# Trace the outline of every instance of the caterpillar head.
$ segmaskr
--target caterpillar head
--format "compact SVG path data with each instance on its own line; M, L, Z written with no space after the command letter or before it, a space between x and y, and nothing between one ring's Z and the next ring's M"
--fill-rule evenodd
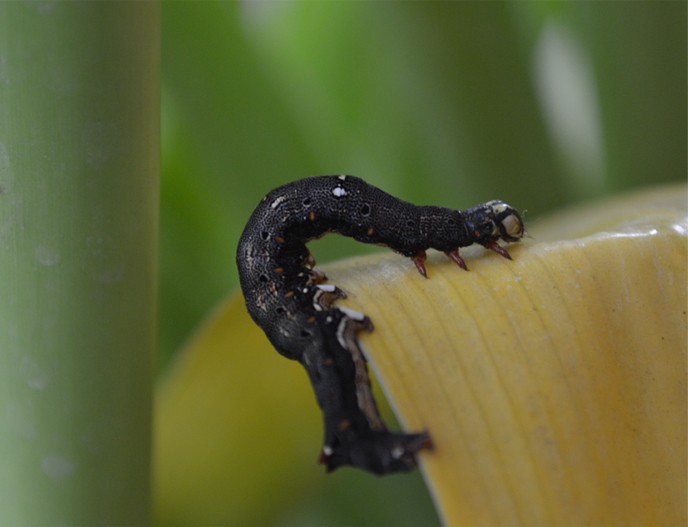
M500 239L509 242L519 241L525 234L525 230L524 223L521 216L517 210L505 203L499 200L494 200L473 208L467 211L467 219L476 243L484 245Z

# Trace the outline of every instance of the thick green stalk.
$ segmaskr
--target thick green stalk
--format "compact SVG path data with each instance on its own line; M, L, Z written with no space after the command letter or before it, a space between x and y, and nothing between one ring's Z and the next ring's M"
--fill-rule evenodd
M149 518L149 476L152 367L155 342L159 148L159 4L152 2L0 2L0 525L143 525Z

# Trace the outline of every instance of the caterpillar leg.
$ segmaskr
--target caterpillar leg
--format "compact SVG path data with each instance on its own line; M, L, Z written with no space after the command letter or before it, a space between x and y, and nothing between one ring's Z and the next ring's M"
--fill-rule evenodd
M451 250L444 253L457 264L461 268L467 271L469 270L463 258L459 255L458 248Z
M499 254L507 259L512 260L512 258L508 252L494 240L492 240L484 244L486 248L491 250Z
M411 259L415 265L419 273L425 278L427 278L427 271L425 266L425 262L427 258L426 252L423 250L415 254Z

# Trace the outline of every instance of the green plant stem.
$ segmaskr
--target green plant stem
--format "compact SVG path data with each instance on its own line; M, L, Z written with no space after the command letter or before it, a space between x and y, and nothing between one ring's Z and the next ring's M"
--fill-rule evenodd
M151 2L1 2L0 17L0 525L143 525L149 521L150 422L156 313L159 141L159 3Z

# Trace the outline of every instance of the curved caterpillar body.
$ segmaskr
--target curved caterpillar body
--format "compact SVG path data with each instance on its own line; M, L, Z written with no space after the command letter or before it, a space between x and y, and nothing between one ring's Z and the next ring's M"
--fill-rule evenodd
M371 321L363 314L341 307L333 307L333 301L346 296L338 287L322 284L327 278L314 268L315 263L306 246L307 242L332 231L364 242L384 245L412 259L420 273L425 277L425 250L431 248L443 251L460 266L467 268L457 248L477 243L510 258L497 240L517 241L525 234L523 222L517 210L500 201L492 201L464 211L432 206L417 206L394 197L356 177L343 175L311 177L283 185L266 195L252 214L239 240L237 259L240 280L248 311L279 353L302 364L306 370L324 416L325 438L320 460L331 471L342 465L350 465L378 474L408 471L415 467L415 452L432 446L427 432L411 434L389 432L381 420L371 391L365 360L356 337L360 330L372 331Z

